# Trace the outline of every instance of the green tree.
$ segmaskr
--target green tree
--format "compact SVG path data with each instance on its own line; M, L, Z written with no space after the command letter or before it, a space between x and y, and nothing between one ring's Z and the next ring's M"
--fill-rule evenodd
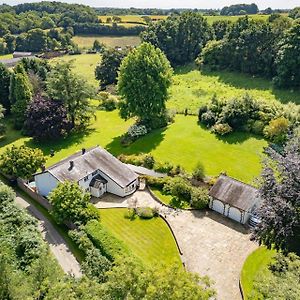
M143 266L132 258L128 257L117 260L112 270L107 272L108 280L103 286L102 299L130 299L137 300L141 299L156 300L182 300L180 299L199 300L209 299L216 294L210 287L210 280L206 277L200 277L194 274L186 272L183 268L177 265L173 265L164 267L160 266L149 268Z
M120 94L123 100L120 113L123 118L137 117L142 122L146 122L150 120L161 116L165 113L166 107L165 103L166 103L168 96L168 88L171 83L173 71L168 60L161 50L148 43L143 43L136 49L131 52L124 60L121 66L119 75L118 88Z
M96 66L95 73L95 75L96 79L100 81L100 85L104 85L103 86L117 83L117 77L120 66L122 61L126 55L126 53L125 52L113 49L108 49L102 54L100 63Z
M92 204L90 204L90 194L83 191L81 187L75 182L70 182L66 181L66 182L60 184L51 192L49 196L49 200L52 205L52 213L55 219L59 223L66 221L79 222L84 224L91 219L95 219L99 217L97 213L93 208Z
M11 85L11 98L15 99L13 104L12 102L11 110L14 120L14 124L17 129L21 129L23 126L25 120L25 116L26 110L28 106L32 99L32 86L26 73L25 74L21 73L17 73L12 75L13 77Z
M93 111L89 99L94 93L93 88L87 83L85 79L75 74L72 70L72 65L69 63L60 63L55 66L49 74L47 78L46 85L48 94L51 99L63 102L67 110L68 118L71 124L72 129L76 125L83 126L87 126L92 115Z
M37 148L33 149L25 146L15 147L17 146L12 146L11 148L7 148L0 157L0 168L3 173L12 176L16 178L19 177L25 179L30 179L35 172L44 165L46 160L41 150Z
M28 31L26 40L27 46L29 51L36 52L38 52L43 51L47 49L47 35L42 29L38 28L37 29L33 29Z
M9 99L9 93L10 79L11 73L8 69L7 67L0 63L0 87L1 85L0 94L0 105L2 105L5 109L7 114L8 113L9 113L11 105Z
M299 54L300 50L300 22L296 22L285 34L282 41L281 41L279 50L277 54L276 61L276 69L277 75L274 80L275 84L279 87L292 88L300 88L300 71L299 73L300 65L300 58Z
M99 42L99 40L95 40L93 44L93 48L92 49L98 52L103 52L104 48L105 50L105 46L104 44Z
M264 135L272 141L276 143L283 143L287 138L288 130L290 125L289 121L285 118L281 117L270 121L269 125L266 126L263 131Z
M0 136L4 134L6 129L4 123L3 125L2 120L4 117L4 111L5 111L1 104L0 105Z

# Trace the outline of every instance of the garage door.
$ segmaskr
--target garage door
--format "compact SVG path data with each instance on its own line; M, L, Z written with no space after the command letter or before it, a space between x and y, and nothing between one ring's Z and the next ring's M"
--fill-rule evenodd
M221 201L217 200L214 200L213 203L212 209L217 212L223 214L224 212L224 205Z
M233 207L231 207L229 208L228 217L230 218L240 223L241 223L241 215L242 215L241 211Z

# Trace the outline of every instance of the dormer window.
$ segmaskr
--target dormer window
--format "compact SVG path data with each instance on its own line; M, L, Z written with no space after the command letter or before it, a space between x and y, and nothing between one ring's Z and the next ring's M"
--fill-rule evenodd
M89 178L89 176L85 176L87 177L84 177L84 182L86 182Z

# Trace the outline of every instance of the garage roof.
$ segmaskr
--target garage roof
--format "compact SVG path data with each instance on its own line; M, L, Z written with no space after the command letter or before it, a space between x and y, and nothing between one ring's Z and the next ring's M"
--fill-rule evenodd
M251 211L259 201L258 190L252 186L244 183L228 176L221 174L214 185L211 189L209 193L210 196L225 203L229 204L229 205L245 211Z
M95 171L99 170L108 176L113 181L123 188L127 186L137 179L138 176L132 171L124 164L104 149L97 146L96 147L78 152L71 156L61 161L45 170L44 172L49 172L56 178L60 181L73 181L77 182Z

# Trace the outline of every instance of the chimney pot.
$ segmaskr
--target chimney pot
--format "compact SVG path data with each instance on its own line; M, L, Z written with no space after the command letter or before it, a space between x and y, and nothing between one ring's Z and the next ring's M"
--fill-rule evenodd
M86 149L84 148L82 148L82 155L86 153Z
M69 164L70 162L69 170L71 170L72 169L74 165L74 161L70 161Z

